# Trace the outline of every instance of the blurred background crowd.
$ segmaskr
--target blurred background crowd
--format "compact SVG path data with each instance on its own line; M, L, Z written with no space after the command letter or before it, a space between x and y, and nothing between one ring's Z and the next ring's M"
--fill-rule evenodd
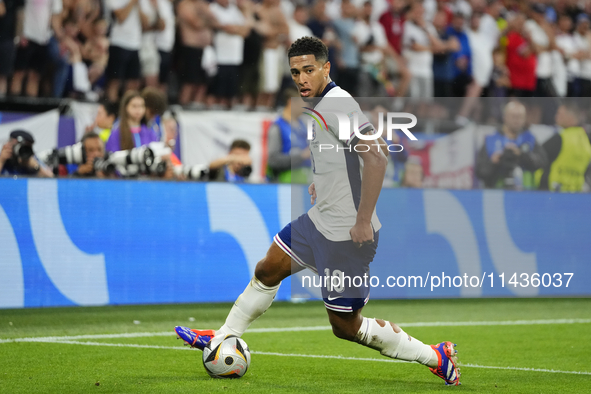
M285 137L303 124L293 117L288 98L295 96L285 54L291 43L303 36L317 36L328 46L332 80L356 97L392 97L384 110L410 110L421 118L447 119L450 132L474 127L474 119L494 126L473 141L471 173L453 176L474 178L466 187L486 187L588 191L587 173L591 150L586 127L588 103L584 98L591 97L591 0L300 0L211 0L0 0L0 107L9 102L35 103L35 98L72 99L98 103L94 123L88 123L81 141L75 147L36 154L27 150L22 158L14 148L33 144L35 138L26 130L13 131L1 151L0 164L3 174L130 176L145 175L183 179L246 181L252 171L251 142L238 138L226 144L227 155L196 166L183 166L178 153L179 123L176 114L183 110L280 112L265 128L265 181L308 181L310 173L293 169L306 168L310 155L303 140ZM395 140L407 149L393 156L388 186L445 187L431 179L437 173L427 151L438 144L428 124L418 124L434 141L414 146L401 135ZM456 106L429 104L437 97L455 97ZM527 99L549 98L536 105L527 105ZM547 125L547 130L530 130L533 123ZM559 97L579 98L564 104L554 100Z
M104 97L115 103L124 90L153 85L166 93L171 102L198 108L236 105L265 109L277 106L277 94L290 83L285 55L290 43L303 36L317 36L330 48L331 78L356 97L407 96L420 98L438 96L556 96L591 97L591 38L590 26L591 0L423 0L318 0L314 1L270 0L212 0L1 0L0 8L0 96L74 97L94 100Z

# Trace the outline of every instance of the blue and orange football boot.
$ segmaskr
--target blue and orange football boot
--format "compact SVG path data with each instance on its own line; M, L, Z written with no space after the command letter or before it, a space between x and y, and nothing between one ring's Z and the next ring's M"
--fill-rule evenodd
M187 327L180 326L176 326L174 330L177 335L177 339L181 339L188 345L195 348L202 350L210 341L215 335L215 330L201 330L191 329Z
M429 368L431 372L444 380L446 385L459 385L461 373L457 364L458 360L457 353L455 349L456 344L447 341L431 346L436 352L438 359L438 368Z

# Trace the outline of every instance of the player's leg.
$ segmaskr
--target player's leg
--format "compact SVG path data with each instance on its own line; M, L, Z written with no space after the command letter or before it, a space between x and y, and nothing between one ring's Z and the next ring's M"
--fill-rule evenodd
M308 227L313 226L306 214L287 225L277 234L265 257L257 264L253 277L243 292L238 298L231 310L224 325L217 331L209 330L194 330L184 327L175 327L176 334L190 345L201 349L216 335L232 335L241 336L255 319L261 316L269 307L276 295L282 280L294 273L298 272L305 268L315 269L312 251L307 242L305 236Z
M231 335L242 336L252 322L262 315L271 305L280 286L282 280L303 268L296 264L286 252L274 242L270 247L266 255L257 265L255 269L255 274L243 292L235 302L224 324L218 331L210 330L197 330L179 326L175 327L175 331L180 338L193 347L201 349L216 335Z
M270 306L274 299L282 280L303 268L293 262L290 256L274 242L270 247L265 257L257 264L254 275L242 294L238 297L227 318L225 323L215 334L242 336L251 323L263 314Z
M351 241L334 242L326 239L320 233L316 234L314 246L316 269L327 277L326 284L322 288L322 295L333 332L337 337L357 343L379 351L383 355L400 360L417 362L430 367L432 372L443 378L449 384L459 384L459 373L455 367L455 351L451 343L445 342L435 346L427 345L406 333L397 325L384 320L364 317L361 312L369 298L371 279L369 275L369 267L376 253L380 234L376 231L373 243L359 247Z
M350 312L337 312L327 309L329 320L334 334L339 338L359 343L363 345L379 351L386 356L407 361L415 361L430 367L437 367L437 356L435 351L429 346L405 333L400 327L393 323L379 319L367 318L363 316L360 309Z
M434 346L428 345L404 332L398 325L384 320L364 317L361 313L361 308L350 312L337 312L327 308L330 323L334 334L339 338L355 342L379 351L383 355L388 357L406 361L418 362L429 367L432 372L445 380L447 384L459 384L459 370L456 366L457 359L455 345L450 342L444 342Z

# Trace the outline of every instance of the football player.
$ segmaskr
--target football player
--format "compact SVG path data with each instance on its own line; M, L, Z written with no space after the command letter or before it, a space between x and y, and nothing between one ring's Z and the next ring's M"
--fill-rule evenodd
M351 95L331 81L327 46L317 38L303 37L293 43L288 52L291 75L303 100L317 104L311 110L323 120L314 125L313 139L310 144L314 174L312 183L308 189L313 206L309 211L286 226L277 234L265 257L257 264L253 278L234 304L223 326L218 330L196 330L179 326L175 327L176 334L191 346L202 349L216 335L234 335L241 337L251 323L269 308L283 279L306 268L330 278L337 276L362 277L369 274L369 266L376 252L381 225L375 211L386 169L388 152L373 141L359 139L360 135L374 134L374 130ZM448 341L429 346L409 335L397 325L386 320L363 317L362 310L369 298L369 285L353 286L345 281L345 286L322 286L322 295L333 332L337 337L369 347L388 357L423 364L448 384L458 385L460 376L454 344ZM360 127L352 132L347 140L339 139L339 120L334 111L358 117L358 122L349 122ZM377 138L378 143L387 146L382 139ZM340 149L325 149L331 145Z

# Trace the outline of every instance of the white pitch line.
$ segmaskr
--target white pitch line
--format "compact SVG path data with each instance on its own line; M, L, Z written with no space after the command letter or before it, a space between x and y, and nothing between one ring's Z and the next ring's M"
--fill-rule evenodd
M251 351L252 354L259 355L287 357L310 358L329 359L353 361L388 362L389 363L409 363L401 360L389 359L363 358L357 357L326 355L318 355L269 352L255 351ZM126 344L107 343L97 342L83 342L67 340L46 340L38 342L61 344L68 344L92 346L111 347L145 348L152 349L179 350L193 350L192 348L183 346L183 347L162 346L154 345ZM486 369L509 370L531 372L556 373L564 374L587 375L591 375L591 372L583 371L567 371L538 368L488 366L467 363L465 364L460 364L460 367L479 368Z
M544 319L542 320L524 320L502 321L476 321L454 322L429 322L397 323L402 327L437 327L480 326L496 326L519 325L538 325L561 324L586 324L591 323L591 319ZM59 340L100 339L125 338L150 337L163 336L174 336L174 330L158 332L121 333L115 334L92 334L69 336L30 337L18 338L12 338L0 339L0 343L19 342L41 342ZM303 327L287 327L261 328L249 329L246 333L266 333L289 332L319 331L330 330L332 326L307 326Z

